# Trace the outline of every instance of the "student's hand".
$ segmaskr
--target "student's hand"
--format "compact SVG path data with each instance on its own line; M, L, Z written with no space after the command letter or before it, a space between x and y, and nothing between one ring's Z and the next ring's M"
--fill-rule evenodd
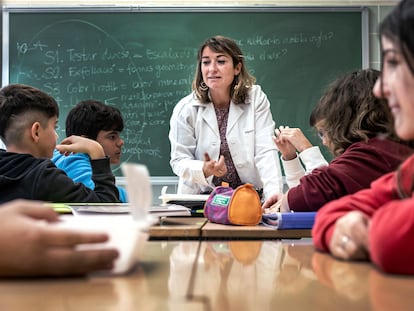
M203 172L206 178L212 175L219 177L224 176L227 172L227 168L225 163L224 156L220 155L219 161L213 160L210 157L208 153L205 153L204 156Z
M369 218L364 214L358 211L351 211L338 219L336 222L333 234L329 246L330 252L336 257L348 260L365 260L369 258L368 238Z
M1 229L0 242L1 255L0 260L0 276L46 276L81 275L91 271L109 269L113 268L113 262L118 255L117 251L113 249L89 250L76 250L77 245L88 243L100 243L108 240L108 236L104 233L89 233L72 231L56 228L48 223L58 221L58 216L51 208L40 202L21 200L17 200L1 205L0 210L0 225Z
M287 196L282 193L276 193L271 196L263 203L262 208L263 213L268 213L285 212L289 212L290 210L287 203Z
M300 128L289 128L287 125L286 127L280 126L279 129L281 138L282 136L284 141L285 140L286 140L290 142L298 152L301 152L313 146L303 133Z
M103 148L97 141L80 136L72 135L72 136L65 138L60 144L55 147L61 154L68 155L72 153L87 153L91 159L97 159L104 158L105 154Z
M281 132L284 128L283 126L280 126L279 129L275 129L275 136L272 137L274 142L278 148L278 149L281 153L283 160L288 161L292 160L292 159L296 158L296 149L288 140L284 138Z

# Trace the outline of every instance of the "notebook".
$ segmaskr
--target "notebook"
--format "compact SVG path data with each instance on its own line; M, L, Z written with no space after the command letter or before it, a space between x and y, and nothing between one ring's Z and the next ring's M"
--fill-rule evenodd
M102 203L89 203L73 204L69 203L65 204L74 215L78 215L109 214L131 214L131 205L128 203L111 204L113 203L106 204ZM191 214L190 209L184 206L172 204L164 204L160 205L152 206L149 208L148 221L152 222L156 220L155 218L170 216L190 216Z
M204 205L209 196L208 194L171 194L167 193L167 186L164 186L161 191L161 195L159 197L163 204L172 204L177 205L184 206L190 209L192 216L204 216L203 213L204 209Z

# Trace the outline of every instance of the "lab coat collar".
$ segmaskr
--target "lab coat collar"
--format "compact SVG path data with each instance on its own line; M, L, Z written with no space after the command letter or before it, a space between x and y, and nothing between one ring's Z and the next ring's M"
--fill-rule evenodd
M245 104L241 104L237 105L232 102L230 104L229 116L227 126L227 133L229 133L233 128L240 118L244 111L244 109L246 106Z
M202 117L207 124L216 135L218 138L219 136L218 126L214 107L215 106L211 103L207 103L209 104L205 104L205 108L202 114Z
M229 116L227 126L227 133L229 133L235 125L240 118L243 113L244 113L244 109L247 105L237 105L232 102L230 103ZM202 114L203 119L204 119L207 124L213 131L218 137L219 135L217 122L216 113L215 115L214 105L211 103L205 105L205 108Z

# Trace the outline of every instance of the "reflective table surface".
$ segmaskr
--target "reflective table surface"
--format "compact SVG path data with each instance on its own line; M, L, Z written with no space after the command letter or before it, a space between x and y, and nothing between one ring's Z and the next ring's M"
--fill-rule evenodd
M109 276L104 274L96 274L81 278L68 278L0 279L0 310L40 310L44 311L77 310L115 310L119 311L132 310L238 310L353 310L414 310L414 277L384 275L369 263L351 263L337 260L328 255L314 251L310 238L301 240L213 241L147 241L145 247L144 254L132 271L124 275Z

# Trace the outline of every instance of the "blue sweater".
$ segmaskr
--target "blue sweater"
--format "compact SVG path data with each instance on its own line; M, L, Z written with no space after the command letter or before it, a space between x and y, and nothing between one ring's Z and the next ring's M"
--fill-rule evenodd
M61 154L55 149L52 160L58 168L62 170L75 182L79 182L83 184L87 187L93 190L95 188L95 184L92 179L92 171L90 159L87 154L79 153L73 154L66 156ZM126 190L119 186L117 186L119 193L119 200L124 203L128 202Z

